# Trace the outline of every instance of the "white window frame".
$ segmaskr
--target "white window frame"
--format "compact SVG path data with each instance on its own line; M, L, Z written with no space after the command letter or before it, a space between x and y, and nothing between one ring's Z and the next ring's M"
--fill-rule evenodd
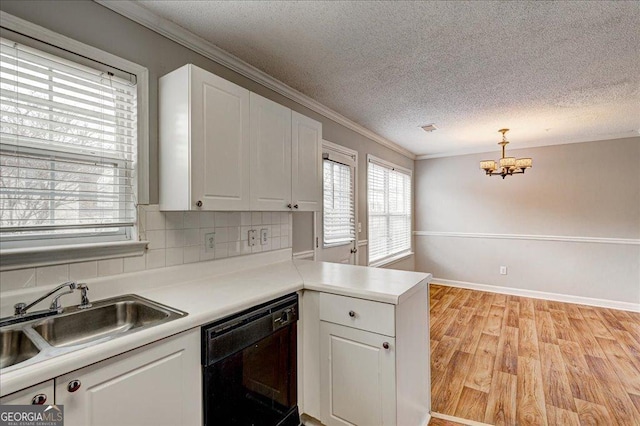
M412 170L406 168L385 160L379 158L368 153L367 158L367 198L367 230L368 246L371 247L372 243L372 236L370 233L371 219L371 215L369 203L369 167L372 162L384 167L401 172L408 175L410 179L409 186L410 193L409 195L411 204L410 209L409 244L409 248L400 252L391 254L385 257L371 261L370 256L370 250L367 250L367 257L368 265L374 267L384 266L404 259L414 254L413 249L413 216L414 212L413 199L413 174Z
M149 78L147 68L117 56L59 34L4 12L0 11L1 28L8 30L8 36L12 32L34 39L100 63L108 64L136 76L137 84L137 160L135 165L137 180L137 204L149 204ZM142 255L147 241L138 241L136 228L131 238L126 241L117 241L97 242L88 237L80 244L51 244L51 238L48 245L43 241L25 247L5 249L0 250L1 260L0 271L21 268L118 257Z

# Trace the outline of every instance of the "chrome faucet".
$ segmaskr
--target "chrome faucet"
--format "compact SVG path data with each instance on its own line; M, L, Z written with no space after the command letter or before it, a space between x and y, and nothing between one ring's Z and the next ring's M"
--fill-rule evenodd
M60 297L64 295L73 293L74 289L77 287L76 282L69 282L63 283L28 305L24 303L18 303L14 305L14 312L15 316L21 317L26 315L28 309L29 309L37 304L65 287L69 287L70 290L59 294L53 299L48 311L57 313L61 313L63 309L60 305L59 302Z

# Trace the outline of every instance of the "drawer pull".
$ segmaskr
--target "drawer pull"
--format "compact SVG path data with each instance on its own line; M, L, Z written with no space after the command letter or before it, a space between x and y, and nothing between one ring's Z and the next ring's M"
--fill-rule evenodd
M390 346L388 342L384 342L382 346L383 346L384 349L389 349Z
M81 387L81 383L80 380L73 380L69 382L67 388L69 392L75 392Z
M42 405L46 402L47 398L48 397L44 394L38 394L34 396L32 400L32 405Z
M350 313L348 313L350 317L354 318L356 315L356 313L352 310L350 311L348 312Z
M203 202L200 200L199 199L196 203L197 208L198 207L202 207L203 206Z

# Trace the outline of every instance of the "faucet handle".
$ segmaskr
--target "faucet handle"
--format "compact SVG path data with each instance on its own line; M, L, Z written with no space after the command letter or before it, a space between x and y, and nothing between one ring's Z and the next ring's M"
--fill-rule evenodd
M70 291L63 292L54 297L50 306L50 310L54 311L52 310L58 311L58 313L62 313L63 309L60 305L59 300L61 297L65 295L74 293L74 290L68 290Z
M79 283L76 288L79 290L89 290L89 288L87 284L85 283Z

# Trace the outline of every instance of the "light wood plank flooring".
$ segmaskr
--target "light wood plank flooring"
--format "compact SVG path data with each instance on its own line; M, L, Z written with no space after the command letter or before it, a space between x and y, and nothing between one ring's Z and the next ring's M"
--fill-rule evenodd
M495 425L601 425L605 426L622 425L640 426L640 314L629 312L469 290L431 284L431 332L432 410L438 413Z

